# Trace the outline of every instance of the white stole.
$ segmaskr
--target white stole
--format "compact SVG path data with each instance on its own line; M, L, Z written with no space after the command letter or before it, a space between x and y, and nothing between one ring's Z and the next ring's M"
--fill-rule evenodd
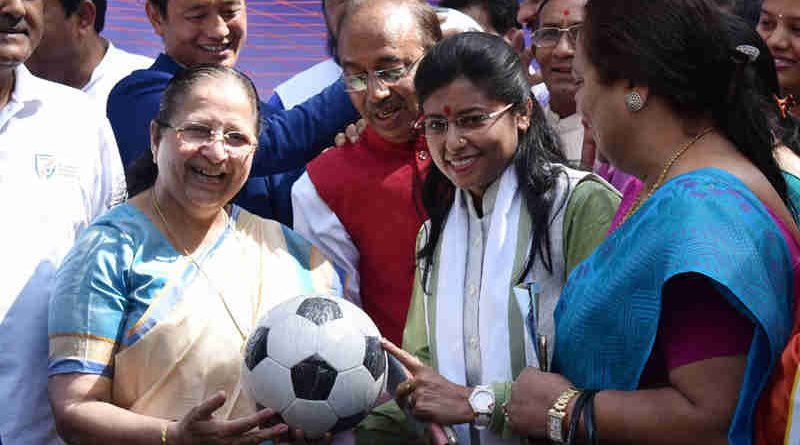
M509 287L517 245L518 225L522 201L514 168L510 166L501 176L491 222L483 263L483 276L479 304L479 329L481 356L482 380L488 383L512 380L508 319L509 307ZM442 376L455 383L466 385L463 320L463 297L466 268L468 214L460 193L456 193L454 203L449 213L442 232L437 281L435 285L436 305L435 337L438 371ZM460 443L470 444L468 425L455 425ZM485 443L504 443L504 439L488 434L481 434L488 439Z

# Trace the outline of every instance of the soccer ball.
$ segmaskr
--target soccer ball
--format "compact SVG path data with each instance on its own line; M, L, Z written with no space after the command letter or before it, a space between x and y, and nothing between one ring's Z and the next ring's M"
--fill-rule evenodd
M372 320L358 307L342 298L323 296L299 296L276 306L261 319L248 339L242 371L242 386L256 403L280 413L285 422L292 428L302 428L307 438L318 438L330 431L334 433L351 429L368 414L385 388L387 357L380 344L380 334Z

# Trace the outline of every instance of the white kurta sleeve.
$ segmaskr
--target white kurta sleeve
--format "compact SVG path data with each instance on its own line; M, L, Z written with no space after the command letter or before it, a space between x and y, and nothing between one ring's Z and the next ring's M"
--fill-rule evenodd
M342 223L319 195L308 174L304 173L294 184L291 191L294 225L294 229L319 249L332 261L346 272L348 276L345 298L361 307L358 269L359 253Z

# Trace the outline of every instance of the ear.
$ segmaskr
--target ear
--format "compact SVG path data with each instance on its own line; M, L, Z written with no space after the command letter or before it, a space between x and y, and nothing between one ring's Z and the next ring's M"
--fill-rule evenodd
M505 41L521 56L525 49L525 35L523 30L516 28L512 27L502 36Z
M147 16L156 34L163 39L164 35L164 29L166 26L166 17L163 17L161 13L156 6L154 6L151 2L146 0L145 3L145 7Z
M530 97L527 101L524 114L520 113L515 114L517 128L519 132L524 132L528 130L530 126L530 122L532 111L533 103Z
M97 12L94 3L89 0L84 0L79 3L76 13L78 27L77 32L81 35L96 33L94 26Z
M161 136L161 130L162 130L155 120L151 120L150 125L150 147L152 154L153 159L153 163L157 164L157 157L160 144Z

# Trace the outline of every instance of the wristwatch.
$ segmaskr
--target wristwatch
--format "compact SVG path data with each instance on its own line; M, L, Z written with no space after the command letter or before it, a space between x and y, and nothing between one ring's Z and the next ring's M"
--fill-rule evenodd
M472 391L468 399L471 407L476 416L473 422L472 421L474 427L479 430L488 427L493 413L495 402L494 392L490 386L482 385L477 385Z
M571 387L561 393L551 408L547 411L547 430L549 439L554 443L558 444L562 444L566 443L566 438L562 426L564 417L566 416L566 409L571 399L581 393L581 391Z

